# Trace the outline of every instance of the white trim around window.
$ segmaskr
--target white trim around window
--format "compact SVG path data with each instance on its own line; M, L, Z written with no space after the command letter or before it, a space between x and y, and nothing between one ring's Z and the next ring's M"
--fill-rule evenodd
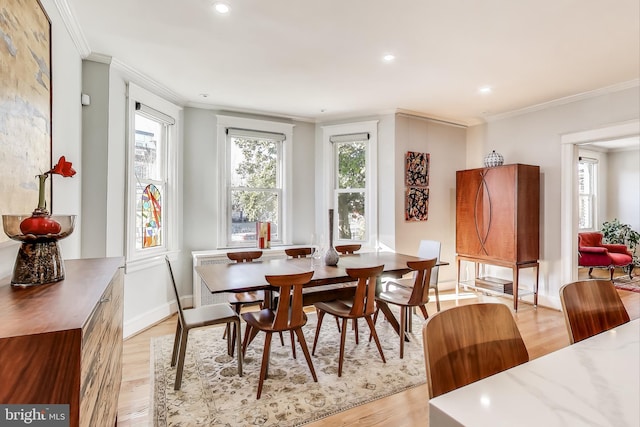
M179 225L181 221L181 212L182 196L179 190L181 183L180 175L181 149L180 131L182 112L182 108L130 82L127 86L127 149L126 236L125 240L126 250L126 264L127 272L139 270L163 262L163 256L179 249ZM166 161L166 180L162 214L162 222L163 241L161 246L143 249L136 249L136 204L135 197L136 181L134 172L135 148L135 118L137 101L149 109L147 115L154 116L153 112L157 112L157 119L167 124Z
M263 120L221 115L216 115L217 125L218 184L218 238L217 247L220 249L235 246L229 243L227 225L229 221L230 212L227 187L229 174L228 169L229 164L228 159L227 128L239 129L248 132L252 131L269 133L284 134L282 145L282 160L283 164L282 179L282 190L283 194L282 207L282 224L279 229L282 234L281 238L282 244L290 244L292 233L292 171L292 160L293 124Z
M367 205L366 210L367 239L363 246L372 249L378 247L378 212L377 183L378 177L377 164L377 150L378 120L344 124L322 126L323 178L323 196L319 207L320 217L320 235L328 236L328 217L326 213L330 209L334 207L335 171L335 162L331 136L369 133L366 166L367 173L366 192ZM334 235L334 244L351 243L351 241L342 241L336 240ZM334 233L337 231L334 226Z

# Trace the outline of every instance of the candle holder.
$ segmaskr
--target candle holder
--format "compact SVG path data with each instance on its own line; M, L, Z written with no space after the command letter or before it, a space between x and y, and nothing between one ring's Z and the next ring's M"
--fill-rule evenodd
M11 282L12 286L21 287L28 287L57 282L65 278L64 264L58 241L70 235L74 230L76 215L50 215L45 211L36 210L33 214L17 215L3 215L3 228L6 235L13 240L21 242L14 266ZM32 228L37 234L31 232L23 225L24 232L21 228L21 223L26 220L35 223L39 226ZM43 232L38 230L47 230L51 232Z

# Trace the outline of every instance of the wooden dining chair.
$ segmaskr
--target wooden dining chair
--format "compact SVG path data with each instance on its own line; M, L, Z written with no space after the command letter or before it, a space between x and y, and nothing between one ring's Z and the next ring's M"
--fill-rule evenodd
M414 273L413 279L399 279L402 280L412 280L412 286L395 286L393 281L387 281L382 290L376 297L377 309L374 318L374 324L377 317L379 309L383 309L392 315L388 308L388 304L396 305L400 307L400 322L399 326L400 346L400 357L402 360L404 353L404 345L407 329L407 318L412 314L409 308L416 307L420 308L425 318L428 318L426 306L429 300L430 279L432 270L436 264L436 259L417 261L408 261L407 265Z
M179 390L181 386L183 370L189 331L192 329L219 324L232 324L239 329L240 325L240 317L226 304L222 303L202 306L197 308L187 309L183 309L169 257L165 257L177 303L178 309L178 318L171 362L172 367L177 364L176 376L174 386L174 390ZM236 341L228 340L228 351L235 343L237 347L237 355L238 375L242 376L242 356L239 337Z
M383 363L387 363L386 362L379 340L372 317L375 311L375 299L376 283L378 278L381 274L384 266L380 266L364 268L347 268L346 272L349 276L357 281L357 285L354 297L350 300L346 301L342 300L337 300L326 302L319 302L315 304L318 315L318 320L313 347L312 354L315 354L315 350L317 345L319 335L325 313L328 313L342 320L340 350L339 355L338 376L340 377L342 373L346 335L346 327L348 319L352 319L365 318L375 341Z
M295 248L285 249L285 254L293 258L305 258L313 253L313 249L309 247L305 247L303 248Z
M341 254L352 254L361 249L361 244L348 244L344 245L339 245L335 246L335 250Z
M251 292L245 292L231 293L228 298L228 300L238 315L240 314L243 306L248 305L260 304L264 303L265 294L264 291L253 291ZM226 255L229 259L237 263L252 262L262 256L263 252L259 250L255 251L228 252ZM237 333L234 326L232 333L232 340L236 340L236 333L239 337L239 332ZM224 339L230 331L230 327L227 328L223 336ZM229 355L233 355L233 347ZM281 339L283 346L284 344L282 337Z
M423 341L429 397L433 398L445 393L528 361L529 357L526 347L509 308L505 305L498 303L480 303L456 307L438 312L431 316L423 327Z
M630 321L630 318L613 283L606 280L586 280L569 283L560 288L560 298L571 344L575 343Z
M313 275L313 271L298 274L266 276L267 282L272 286L277 288L280 296L275 310L266 308L256 312L243 313L242 317L245 321L247 326L243 343L243 355L252 338L259 330L266 333L263 352L262 361L257 393L257 399L260 399L264 381L268 374L269 357L272 334L276 332L291 331L293 349L295 348L294 331L297 337L314 380L317 383L317 378L302 329L307 321L307 317L303 310L302 297L302 287L310 281Z

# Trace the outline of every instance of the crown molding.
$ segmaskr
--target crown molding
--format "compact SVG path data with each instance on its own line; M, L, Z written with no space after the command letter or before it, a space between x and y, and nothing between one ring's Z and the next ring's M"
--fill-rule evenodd
M431 116L421 113L409 110L401 109L397 109L396 113L398 116L411 118L418 119L441 124L463 128L468 128L469 124L461 121L454 121L449 119Z
M181 96L145 74L119 60L116 58L111 58L111 66L115 69L121 72L126 79L137 84L138 85L167 100L182 107L186 105L186 100Z
M624 82L585 92L564 97L520 109L498 114L486 116L484 121L489 122L496 121L511 117L517 116L534 112L558 106L564 105L578 101L592 98L640 86L640 79L634 79L629 81Z
M71 6L67 0L54 0L54 3L60 14L66 28L80 55L84 59L92 53L88 42L77 19L76 18Z

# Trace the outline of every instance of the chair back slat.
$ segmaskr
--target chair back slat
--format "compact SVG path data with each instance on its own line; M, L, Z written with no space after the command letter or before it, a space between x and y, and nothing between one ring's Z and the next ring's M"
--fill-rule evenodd
M352 254L357 251L361 249L361 244L347 244L345 245L339 245L335 246L335 250L341 254Z
M242 252L229 252L226 254L229 259L237 262L238 263L246 262L250 262L261 257L263 253L262 251L244 251Z
M312 254L313 250L313 249L309 247L304 247L306 248L297 248L285 249L285 254L293 258L304 258Z
M577 342L630 321L630 318L613 283L605 280L588 280L574 282L564 285L559 292L564 315L571 343Z
M429 396L432 398L528 361L528 353L510 309L505 305L498 303L482 303L461 306L438 312L429 318L423 329L423 339Z
M347 268L346 273L351 277L357 280L357 285L353 299L353 303L350 312L351 316L357 316L361 317L367 315L372 315L375 311L375 296L377 281L383 271L384 265L364 268Z
M168 256L165 256L165 260L170 274L170 277L175 296L178 308L179 317L181 324L185 324L183 309L175 280L173 271L171 263Z
M407 303L412 306L419 306L428 303L429 299L429 288L432 270L436 264L436 259L434 259L419 261L408 261L406 265L414 271L414 283L411 295Z
M273 330L280 331L294 329L303 326L305 323L303 309L302 289L305 284L309 283L314 273L311 271L297 274L265 276L268 283L277 288L279 293L278 304L275 311L275 315L273 323Z

